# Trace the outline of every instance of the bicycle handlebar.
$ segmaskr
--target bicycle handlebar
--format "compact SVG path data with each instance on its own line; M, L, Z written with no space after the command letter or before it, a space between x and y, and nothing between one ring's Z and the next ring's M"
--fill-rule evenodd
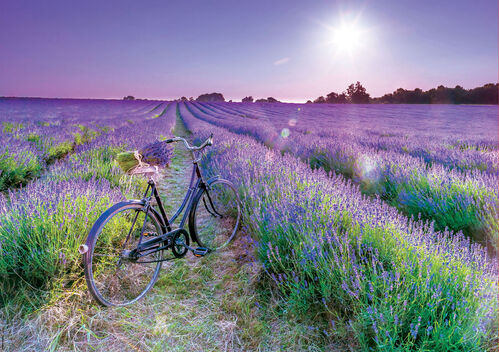
M193 151L198 151L206 147L206 146L210 146L213 145L213 133L211 133L210 137L199 146L191 146L187 141L187 140L181 137L176 137L169 139L165 140L165 143L169 143L182 141L188 150Z

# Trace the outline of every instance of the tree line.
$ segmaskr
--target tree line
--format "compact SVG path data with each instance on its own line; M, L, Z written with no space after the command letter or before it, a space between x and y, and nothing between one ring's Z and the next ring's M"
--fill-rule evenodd
M413 90L408 90L400 88L393 92L377 98L371 98L369 94L359 81L354 84L349 85L346 91L340 93L332 92L325 96L321 96L313 101L307 101L307 103L323 103L346 104L350 103L357 104L375 103L396 104L498 104L499 84L488 83L483 86L471 89L465 89L459 85L453 88L446 87L442 85L427 91L417 88Z
M488 83L482 86L470 89L465 89L458 85L452 88L441 85L435 88L425 91L419 88L412 90L400 88L391 93L376 98L372 98L363 85L358 81L349 85L346 90L341 93L332 92L324 96L321 96L312 101L308 99L307 103L324 104L322 103L339 104L362 104L373 103L396 104L498 104L499 84ZM214 102L224 102L226 98L220 93L201 94L196 100L192 97L188 98L184 96L178 100L185 101ZM248 96L242 99L242 103L274 103L279 102L276 98L271 97L254 100L253 96ZM134 96L125 96L123 100L134 100Z
M324 104L322 103L339 104L362 104L373 103L396 104L493 104L498 105L499 85L491 83L471 89L465 89L458 85L453 88L446 87L442 85L432 89L425 91L419 88L412 90L400 88L392 93L386 94L381 97L372 98L365 87L358 81L349 85L346 90L340 93L332 92L324 96L321 96L312 101L308 99L307 103ZM254 101L253 96L248 96L242 99L242 102L278 102L275 98L259 99Z
M418 88L411 90L407 90L400 88L392 93L383 95L382 97L373 99L373 103L409 104L498 104L498 92L499 84L494 84L490 83L483 86L470 89L465 89L458 85L453 88L445 87L441 85L436 88L425 91Z
M338 104L345 104L349 103L358 104L364 104L369 103L371 99L369 94L366 89L358 80L355 84L350 84L347 88L347 90L341 93L332 92L324 96L319 97L313 101L308 100L307 103L314 103L319 104L323 103Z

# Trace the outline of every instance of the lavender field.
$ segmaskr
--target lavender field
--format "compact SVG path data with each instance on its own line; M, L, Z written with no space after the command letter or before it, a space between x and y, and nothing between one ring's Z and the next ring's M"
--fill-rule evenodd
M219 174L237 184L245 209L245 230L250 236L255 264L262 266L262 283L284 298L286 309L296 317L313 315L317 334L329 342L352 338L359 350L414 351L479 351L491 349L497 339L498 289L497 285L498 201L498 106L285 104L281 103L225 103L22 99L0 100L0 300L3 315L30 314L58 293L82 287L83 270L77 250L97 217L115 201L139 195L145 181L124 182L113 158L121 151L139 148L152 140L172 136L174 125L182 123L196 142L214 132L215 143L203 159L206 172Z

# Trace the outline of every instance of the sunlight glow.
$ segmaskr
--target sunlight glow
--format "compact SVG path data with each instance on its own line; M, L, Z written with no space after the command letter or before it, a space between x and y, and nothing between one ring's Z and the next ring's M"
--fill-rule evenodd
M332 43L336 46L337 50L350 52L350 53L360 45L362 41L362 30L354 23L342 23L338 28L334 28L332 31L333 38Z
M327 24L322 23L322 25L326 30L323 35L325 35L325 40L324 44L326 47L335 58L348 60L352 62L362 56L361 53L367 52L373 39L371 31L368 27L361 23L361 13L355 15L351 14L341 14L335 23Z

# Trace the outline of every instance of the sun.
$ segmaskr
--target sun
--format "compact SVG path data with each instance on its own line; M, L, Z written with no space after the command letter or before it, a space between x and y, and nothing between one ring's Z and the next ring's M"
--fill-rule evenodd
M361 20L360 14L355 15L351 14L341 14L335 24L330 24L320 23L325 30L322 35L323 37L323 44L331 54L338 59L342 58L351 61L360 56L361 52L366 52L372 45L372 28L365 27Z
M331 29L332 40L331 43L335 46L338 51L351 53L361 46L363 38L363 31L356 23L352 22L343 22L337 27Z

